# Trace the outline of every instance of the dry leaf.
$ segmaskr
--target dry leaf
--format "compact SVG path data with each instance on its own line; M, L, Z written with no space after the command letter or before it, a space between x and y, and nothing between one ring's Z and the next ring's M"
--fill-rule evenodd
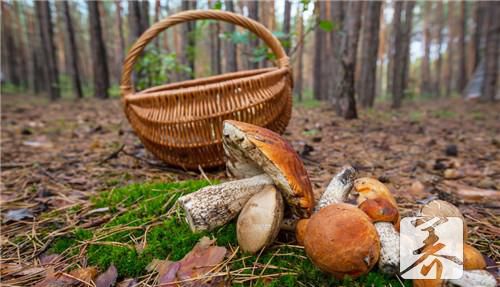
M132 287L137 286L137 281L135 279L131 278L127 278L122 281L118 283L117 283L116 287Z
M98 270L94 267L89 267L85 268L82 268L76 269L70 272L70 275L81 280L82 281L89 283L94 279L98 272Z
M116 267L112 264L105 272L99 275L95 281L95 283L96 287L109 287L113 285L115 283L118 276Z
M45 278L34 286L35 287L68 287L75 286L78 282L78 281L72 278L65 276L58 272L55 272L53 268L51 268L47 270L47 274Z
M489 189L482 189L474 187L461 184L451 181L446 181L445 179L444 183L448 186L453 188L452 192L465 202L472 203L479 203L492 202L490 203L500 202L500 191Z

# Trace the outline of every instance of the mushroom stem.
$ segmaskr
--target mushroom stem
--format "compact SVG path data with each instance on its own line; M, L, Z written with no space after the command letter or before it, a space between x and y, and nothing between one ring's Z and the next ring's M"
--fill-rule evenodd
M353 184L356 174L356 172L354 168L350 166L344 166L340 172L336 174L329 184L316 205L314 211L317 212L322 208L334 203L340 203L345 202L353 186Z
M245 204L252 196L268 186L273 186L273 180L267 175L264 174L253 177L234 181L227 182L217 185L204 187L196 192L182 196L178 200L180 206L184 209L189 226L193 232L205 230L212 230L227 223L237 216Z
M400 247L400 238L399 234L395 229L393 223L389 222L375 222L374 225L378 234L381 245L381 251L378 266L383 273L392 275L397 273L399 270L400 257L399 253Z
M451 279L446 281L454 286L458 286L467 287L472 286L491 287L495 287L497 282L495 278L492 274L485 270L464 270L462 278L456 279Z

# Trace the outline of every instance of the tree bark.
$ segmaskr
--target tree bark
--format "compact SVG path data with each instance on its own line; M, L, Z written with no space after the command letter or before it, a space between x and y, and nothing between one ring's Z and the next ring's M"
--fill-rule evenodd
M48 1L36 1L35 3L37 12L43 49L43 56L45 71L46 75L47 75L49 91L51 100L55 100L60 98L60 91L58 79L59 75L58 70L56 55L56 50L53 39L53 27L51 19L51 15L50 4Z
M108 97L108 90L110 86L109 81L108 65L107 61L105 44L104 44L101 25L99 17L99 7L100 3L96 1L89 1L88 4L91 49L92 55L92 60L94 79L94 87L95 97L103 99Z
M26 5L19 1L14 1L13 3L15 23L15 33L17 36L17 41L16 45L18 49L19 56L17 62L18 71L21 76L20 81L20 85L24 88L29 88L29 76L28 78L29 70L28 64L30 61L26 47L26 43L29 43L29 39L25 38L27 32L23 29L23 25L21 21L23 7L20 5Z
M66 21L66 29L68 37L68 44L69 46L67 50L69 51L68 60L72 69L71 74L72 72L73 87L76 94L78 98L83 98L83 94L79 70L78 57L78 51L76 42L75 37L75 32L73 27L73 23L70 12L68 1L62 1L65 23Z
M466 14L465 1L459 1L459 17L457 26L459 30L458 31L458 50L459 58L458 81L458 85L457 87L460 93L462 93L467 83L467 69L466 62L467 64L466 53L465 35L466 31Z
M446 82L446 89L445 95L450 96L453 90L453 73L454 43L454 20L453 22L454 16L454 2L449 0L448 5L448 31L447 54L447 68L445 80Z
M485 55L486 67L484 84L483 89L483 98L494 101L497 93L498 67L500 43L500 5L495 2L489 2L488 4L486 25L487 29L486 40L486 50Z
M237 54L236 45L230 40L226 40L224 46L225 68L226 73L230 72L234 72L238 70L237 63ZM225 7L227 11L234 12L234 5L233 0L225 0ZM228 34L233 35L236 30L235 25L227 23L229 24L225 24L225 29Z
M406 1L404 9L405 15L405 20L403 28L404 28L403 35L403 51L402 55L403 59L402 60L403 65L402 72L402 97L404 98L405 93L408 87L410 67L410 45L412 36L413 24L413 10L415 5L415 1Z
M403 96L403 92L402 81L401 82L403 67L403 39L403 28L401 22L401 15L403 8L404 3L400 1L396 1L394 7L394 13L392 25L391 57L392 59L390 67L390 75L392 79L390 84L392 96L392 108L400 108Z
M149 28L149 0L144 0L141 2L140 9L140 18L141 34Z
M336 28L331 35L330 40L331 41L330 46L331 50L330 57L331 72L328 78L331 80L329 95L329 99L335 107L337 103L340 97L337 93L337 87L339 80L339 74L338 72L341 68L341 60L340 58L342 34L345 10L344 7L347 7L347 2L339 1L334 1L330 3L330 12L331 18Z
M291 10L292 2L289 0L285 0L284 14L283 31L284 35L285 33L285 39L287 43L284 48L287 55L289 54L291 45L291 37L290 33L291 21ZM299 17L299 15L296 16Z
M5 80L17 86L20 84L20 80L21 74L19 76L16 62L17 54L16 56L17 50L15 43L14 32L12 28L12 8L8 2L1 2L2 14L2 18L1 16L2 23L1 27L2 31L2 54L1 52L2 60L1 62L2 66L2 71L4 74Z
M337 87L340 98L336 108L338 114L347 119L352 119L357 118L357 114L355 98L355 92L354 81L356 62L358 40L361 23L361 16L362 2L349 2L347 12L346 22L344 25L341 50L341 68L339 72L340 80Z
M323 78L324 74L324 68L323 66L326 59L324 57L324 51L326 39L326 32L319 27L317 27L315 31L314 59L313 78L313 85L314 98L317 100L325 100L325 92L324 88L327 81L327 79ZM317 1L315 4L316 14L319 20L317 21L326 20L326 2L322 1Z
M116 9L117 25L117 34L119 35L118 56L120 64L120 67L124 59L125 47L125 41L123 28L121 0L115 0ZM121 75L118 75L118 79L119 77ZM121 67L120 70L121 72Z
M211 75L218 75L222 73L222 65L221 60L222 62L221 51L221 41L219 37L220 31L220 23L221 22L218 21L211 23L210 28L211 35L210 38L210 47L211 57L210 61L211 65ZM215 1L211 4L213 5L217 2Z
M431 25L432 27L431 18L431 11L433 3L429 1L424 2L423 21L424 46L424 54L422 59L421 68L421 72L420 81L421 79L420 88L420 92L423 94L428 94L432 92L430 85L431 83L430 55L430 48L432 39L431 34Z
M478 2L480 1L474 3L474 27L472 39L473 41L473 52L471 53L472 59L471 63L472 67L472 71L475 71L481 60L481 51L483 46L482 43L484 26L485 22L485 18L487 17L487 13L486 9L484 2Z
M248 58L248 65L249 69L255 69L259 68L259 63L253 59L252 53L257 49L259 44L259 40L255 35L251 34L250 37L249 49L248 53L250 54ZM259 21L258 13L259 11L259 2L256 0L249 0L251 1L246 1L248 10L248 17L257 21Z
M361 66L361 74L359 96L360 102L363 107L372 107L374 103L376 88L377 61L379 42L379 37L380 19L382 3L381 1L372 1L366 2L366 6L363 21L363 32Z
M161 12L161 2L160 0L156 0L155 3L155 10L154 19L154 23L157 23L159 20ZM160 52L160 50L161 36L165 36L164 32L163 35L158 35L155 40L155 47L158 52Z
M300 103L303 99L303 71L304 67L303 62L303 43L300 43L297 49L296 55L297 59L297 71L294 73L296 78L295 81L295 94L296 94ZM304 38L303 16L300 5L297 5L297 29L296 27L299 40Z
M139 1L129 0L128 2L128 6L129 34L129 45L131 45L139 38L143 31L142 32L141 10L140 3Z
M442 74L442 54L443 32L442 32L444 24L443 6L443 2L439 1L436 8L435 13L436 13L435 20L437 24L436 35L438 43L438 57L436 63L436 67L435 88L436 94L439 98L441 95L441 88L442 80L441 82Z
M195 72L195 43L196 45L194 32L195 30L195 22L191 21L186 23L181 24L181 49L179 57L180 63L189 67L190 71L189 73L185 72L179 75L181 80L193 79ZM182 10L187 10L196 9L196 3L188 0L183 0L181 5Z

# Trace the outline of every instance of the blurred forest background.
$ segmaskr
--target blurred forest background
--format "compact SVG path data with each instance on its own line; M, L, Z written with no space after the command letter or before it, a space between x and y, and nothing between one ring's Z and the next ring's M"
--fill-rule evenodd
M53 100L63 97L73 98L90 97L106 98L118 96L122 60L133 43L150 25L181 10L198 9L221 9L243 14L262 23L280 39L291 58L294 70L295 96L297 101L329 101L337 114L347 118L356 118L356 107L372 107L375 101L391 100L393 108L399 108L405 99L459 96L492 100L499 97L498 83L500 27L500 3L484 1L371 1L367 2L315 1L245 1L239 0L217 1L212 0L196 1L162 0L138 1L2 1L2 64L1 69L2 93L27 92L45 94ZM179 25L162 33L146 50L136 68L136 88L141 89L159 84L247 69L266 67L273 64L273 56L264 44L241 28L224 23L206 20Z

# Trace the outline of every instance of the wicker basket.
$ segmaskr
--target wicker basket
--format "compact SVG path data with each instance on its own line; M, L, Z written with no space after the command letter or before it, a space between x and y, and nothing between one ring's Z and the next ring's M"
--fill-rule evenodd
M227 119L234 119L265 127L280 133L284 132L291 116L292 98L292 75L288 58L278 40L262 24L238 14L216 10L198 10L181 12L156 23L143 33L130 50L124 62L121 83L121 92L126 116L136 133L147 149L162 160L170 164L187 169L195 169L199 167L216 167L224 164L222 141L222 122ZM202 19L220 20L244 27L254 33L266 43L277 57L277 67L242 71L154 87L138 92L134 92L131 76L134 64L146 45L162 31L179 23Z

